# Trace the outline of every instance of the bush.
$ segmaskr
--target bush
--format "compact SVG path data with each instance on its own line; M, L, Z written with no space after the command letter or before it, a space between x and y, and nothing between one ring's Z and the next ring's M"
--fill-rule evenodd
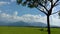
M42 31L44 31L44 29L39 30Z

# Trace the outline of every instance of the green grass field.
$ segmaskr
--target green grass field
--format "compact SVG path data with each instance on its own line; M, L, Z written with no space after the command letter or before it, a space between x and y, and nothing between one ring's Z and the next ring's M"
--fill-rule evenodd
M0 34L47 34L47 30L46 32L47 28L43 28L44 30L45 31L41 31L42 28L29 27L10 27L4 26L0 26ZM60 34L60 28L51 28L51 34Z

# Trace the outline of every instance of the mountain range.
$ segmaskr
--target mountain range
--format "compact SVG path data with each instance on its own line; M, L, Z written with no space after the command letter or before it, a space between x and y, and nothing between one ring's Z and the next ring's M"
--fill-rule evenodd
M24 21L15 22L4 22L0 21L0 26L34 26L45 27L47 26L47 24L40 22L30 22L32 23L28 22L22 22ZM58 26L51 25L51 27L56 27Z

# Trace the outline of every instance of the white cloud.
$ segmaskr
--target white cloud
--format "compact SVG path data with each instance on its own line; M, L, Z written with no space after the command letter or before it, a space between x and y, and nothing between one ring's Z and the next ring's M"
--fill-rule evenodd
M0 9L0 14L2 12Z
M9 2L0 1L0 5L4 5L9 4L11 3Z
M15 16L19 15L18 14L18 12L16 11L12 14Z
M46 16L42 17L41 15L35 15L27 14L22 16L21 16L24 20L26 22L41 22L46 23L46 22L45 19L46 21ZM43 22L43 20L44 20L44 21Z
M11 2L15 2L17 0L11 0Z
M8 22L6 21L11 22L15 22L19 21L30 22L39 22L46 23L47 25L46 21L47 23L47 19L46 16L36 15L26 14L21 16L17 16L18 13L19 12L17 12L12 13L16 15L16 16L7 14L5 13L1 13L0 15L0 19L1 21L5 21ZM58 15L51 15L50 18L50 23L51 25L55 25L60 26L60 19L58 19Z
M53 0L54 2L52 3L54 3L58 0Z

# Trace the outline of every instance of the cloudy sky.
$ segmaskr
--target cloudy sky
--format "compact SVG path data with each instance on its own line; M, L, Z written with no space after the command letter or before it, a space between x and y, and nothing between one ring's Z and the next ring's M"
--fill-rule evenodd
M29 22L41 22L46 24L46 18L47 20L46 16L47 15L45 15L36 9L34 8L31 9L31 8L20 6L22 5L17 5L16 0L0 0L0 21L9 22L16 22L20 21ZM60 20L58 15L56 14L52 15L50 17L50 24L53 25L60 26ZM59 10L60 6L56 7L54 10L53 8L53 12L55 12ZM59 7L59 8L58 9L58 7Z

